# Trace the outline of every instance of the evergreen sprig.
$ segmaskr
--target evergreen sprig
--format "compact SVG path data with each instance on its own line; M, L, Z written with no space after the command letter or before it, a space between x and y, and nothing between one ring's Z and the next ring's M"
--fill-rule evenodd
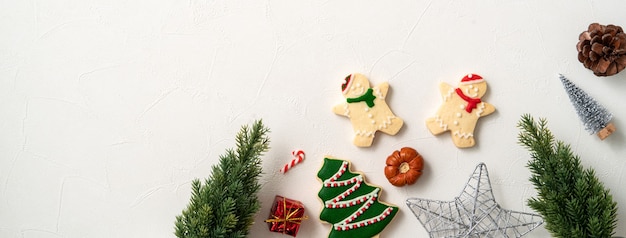
M529 149L532 158L527 165L532 174L530 180L537 190L537 197L528 199L528 205L534 210L542 215L546 223L546 228L553 236L567 238L590 237L612 237L617 224L617 204L613 200L609 190L604 188L603 184L597 178L592 168L584 169L580 162L580 158L572 153L570 146L561 141L555 141L553 134L547 127L547 121L542 118L537 122L528 114L524 114L518 124L521 131L518 137L519 143Z
M257 120L251 127L244 125L236 136L237 150L227 149L225 154L221 155L219 165L213 165L211 175L205 180L204 184L198 179L194 179L192 183L192 193L189 204L176 219L175 226L175 236L183 238L241 238L246 237L253 222L253 217L260 208L260 204L257 194L261 186L258 179L262 172L261 157L269 148L269 138L267 134L270 130L264 126L261 120Z

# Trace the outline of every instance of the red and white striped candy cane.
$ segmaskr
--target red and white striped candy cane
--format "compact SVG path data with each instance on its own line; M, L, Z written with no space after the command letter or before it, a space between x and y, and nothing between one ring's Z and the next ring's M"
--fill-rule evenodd
M293 152L292 150L292 155L296 158L292 159L289 163L286 163L280 171L280 172L285 173L290 169L297 164L301 163L304 159L305 154L304 151L300 150L294 150Z

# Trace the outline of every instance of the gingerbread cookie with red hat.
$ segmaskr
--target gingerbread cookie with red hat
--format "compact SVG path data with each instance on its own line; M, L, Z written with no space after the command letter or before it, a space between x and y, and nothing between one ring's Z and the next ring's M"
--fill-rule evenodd
M445 83L440 83L440 91L443 101L435 116L427 119L426 123L428 128L433 135L441 134L449 130L454 143L458 148L464 148L475 146L474 131L477 122L479 118L493 113L496 110L494 106L481 100L487 90L487 83L481 76L474 74L468 74L462 79L457 88Z

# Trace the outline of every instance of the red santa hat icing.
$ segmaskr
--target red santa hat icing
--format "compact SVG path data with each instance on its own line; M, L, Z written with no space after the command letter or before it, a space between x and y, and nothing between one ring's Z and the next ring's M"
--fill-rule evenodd
M344 94L348 91L351 86L351 84L353 80L354 75L352 74L351 74L346 77L345 77L344 81L345 81L342 85L342 93Z
M468 74L462 79L460 84L464 85L477 83L484 82L484 80L480 75L474 74Z

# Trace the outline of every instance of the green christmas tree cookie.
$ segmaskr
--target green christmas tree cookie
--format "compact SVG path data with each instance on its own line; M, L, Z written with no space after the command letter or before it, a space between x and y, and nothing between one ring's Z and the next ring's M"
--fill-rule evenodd
M368 238L376 236L389 224L398 211L398 207L378 201L378 198L381 192L381 188L367 184L362 174L351 172L349 168L350 163L344 160L329 158L324 158L324 164L316 176L321 180L323 185L318 194L323 203L323 208L320 214L320 220L330 223L332 227L328 237L331 238Z

